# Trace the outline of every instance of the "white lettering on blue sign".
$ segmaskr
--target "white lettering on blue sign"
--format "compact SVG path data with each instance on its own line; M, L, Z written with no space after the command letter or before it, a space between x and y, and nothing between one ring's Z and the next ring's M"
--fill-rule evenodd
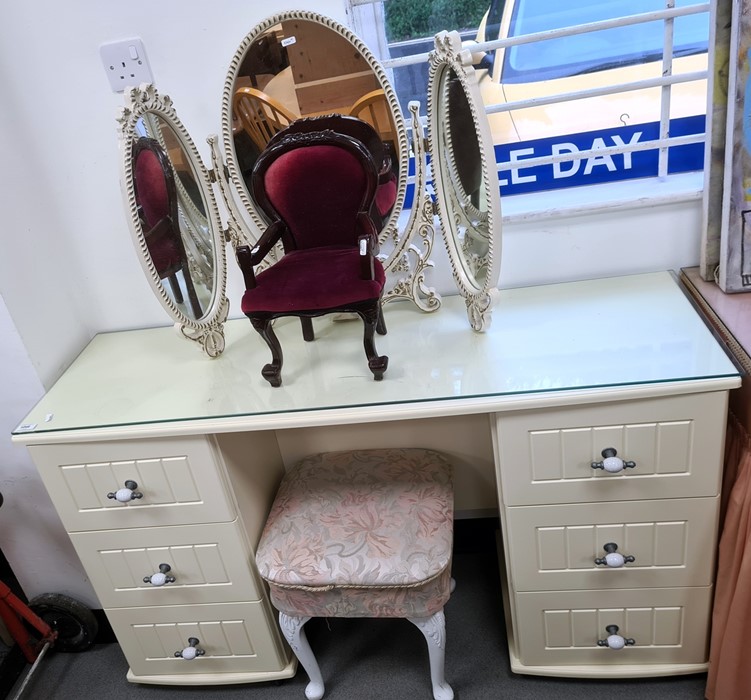
M632 153L628 152L621 154L592 155L586 158L551 163L553 180L575 176L581 172L585 176L591 175L597 167L605 167L610 173L619 170L630 170L632 166ZM639 142L643 132L637 131L630 135L630 139L626 142L620 135L616 134L610 136L612 143L607 143L604 137L595 137L589 147L581 148L571 141L549 144L549 152L543 152L537 153L534 147L510 150L508 154L508 164L516 164L521 162L526 158L531 158L546 155L557 156L567 154L577 154L584 150L600 150L615 146L633 145ZM522 175L522 168L513 168L510 173L510 179L499 177L499 186L516 185L537 182L538 176L534 174Z
M513 194L616 181L657 175L658 149L620 153L595 153L604 149L634 145L659 138L659 122L647 123L510 144L495 145L496 160L499 166L499 185L503 195ZM703 145L699 143L669 148L668 173L702 170L703 165ZM705 116L698 116L671 120L670 135L703 134L705 126ZM596 151L585 157L525 167L521 165L526 160L548 156L554 157L579 154L586 151Z

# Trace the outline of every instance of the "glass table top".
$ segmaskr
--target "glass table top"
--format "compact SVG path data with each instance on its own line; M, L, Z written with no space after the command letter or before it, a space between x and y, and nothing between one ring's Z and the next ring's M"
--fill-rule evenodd
M393 303L383 307L388 335L375 337L378 353L389 355L389 366L382 381L373 381L363 350L361 320L314 319L316 341L304 342L298 319L282 319L275 325L284 353L281 388L272 388L261 376L261 367L271 359L267 346L245 318L230 320L225 327L226 351L218 359L209 359L171 327L98 334L15 430L15 435L106 427L313 412L336 408L387 407L397 404L514 396L704 379L739 378L738 370L691 304L671 272L664 272L503 290L489 330L481 335L470 330L462 297L445 297L439 311L425 314L409 303Z

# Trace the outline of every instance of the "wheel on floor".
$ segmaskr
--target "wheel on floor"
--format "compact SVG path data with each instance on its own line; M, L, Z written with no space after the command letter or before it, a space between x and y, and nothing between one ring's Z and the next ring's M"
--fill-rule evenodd
M54 651L67 652L77 652L86 650L93 644L98 632L98 622L91 610L80 602L66 595L53 593L47 593L35 597L29 603L30 609L50 626L58 635L53 647Z

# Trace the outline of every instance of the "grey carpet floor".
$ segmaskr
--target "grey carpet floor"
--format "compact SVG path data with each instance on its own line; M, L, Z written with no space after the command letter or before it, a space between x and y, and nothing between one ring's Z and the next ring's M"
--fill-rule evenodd
M704 698L705 678L704 674L655 679L607 680L605 668L602 679L562 679L515 675L509 670L497 565L492 550L456 552L453 571L458 585L446 609L447 629L446 675L458 700L523 700L603 698L610 700L700 700ZM328 700L431 700L426 644L418 630L405 620L335 620L313 620L307 625L308 636L321 665ZM145 686L126 682L127 664L117 644L99 644L80 654L53 653L44 659L22 695L22 700L64 700L104 698L111 700L305 700L304 689L308 678L301 669L292 680L237 686L189 687Z

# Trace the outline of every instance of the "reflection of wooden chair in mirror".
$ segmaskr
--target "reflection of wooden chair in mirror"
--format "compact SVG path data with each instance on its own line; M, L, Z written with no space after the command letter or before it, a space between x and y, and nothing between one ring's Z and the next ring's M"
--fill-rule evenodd
M271 223L252 250L247 245L237 248L237 258L247 287L240 307L271 349L272 362L264 366L261 374L273 386L281 386L282 350L271 324L278 317L295 316L301 319L304 340L314 340L312 318L331 313L346 312L359 314L364 324L364 346L369 368L377 381L383 378L389 357L377 355L374 343L374 333L386 334L380 302L386 278L383 266L377 258L378 239L370 211L377 184L376 164L368 150L357 140L330 130L309 133L291 134L266 148L257 161L252 178L252 195ZM274 265L256 274L253 270L280 240L285 253Z
M396 193L396 184L398 176L397 137L395 131L390 109L384 89L377 89L367 93L359 98L352 106L349 111L349 116L355 117L369 124L379 135L391 164L391 171L389 175L382 173L380 177L382 184L390 180L394 189L394 198ZM391 208L386 209L382 203L378 203L382 218L385 220L390 212Z
M329 129L337 133L344 134L361 142L371 154L379 170L378 186L371 210L371 215L379 232L382 228L395 203L397 192L397 179L393 170L393 162L381 137L369 123L358 118L339 114L331 114L322 116L299 119L272 137L267 146L271 146L289 134L322 131Z
M390 109L384 89L377 89L365 94L356 101L349 110L349 116L356 117L368 123L380 134L382 141L394 147L397 141Z
M260 152L265 148L272 136L299 118L268 95L254 88L242 87L235 92L233 98L233 111L246 133Z
M203 312L193 283L179 226L176 189L172 167L168 157L158 142L153 138L142 137L133 142L132 153L134 189L144 238L153 264L160 280L168 279L176 303L183 304L184 299L176 273L181 272L187 293L191 310L196 320L202 318Z

